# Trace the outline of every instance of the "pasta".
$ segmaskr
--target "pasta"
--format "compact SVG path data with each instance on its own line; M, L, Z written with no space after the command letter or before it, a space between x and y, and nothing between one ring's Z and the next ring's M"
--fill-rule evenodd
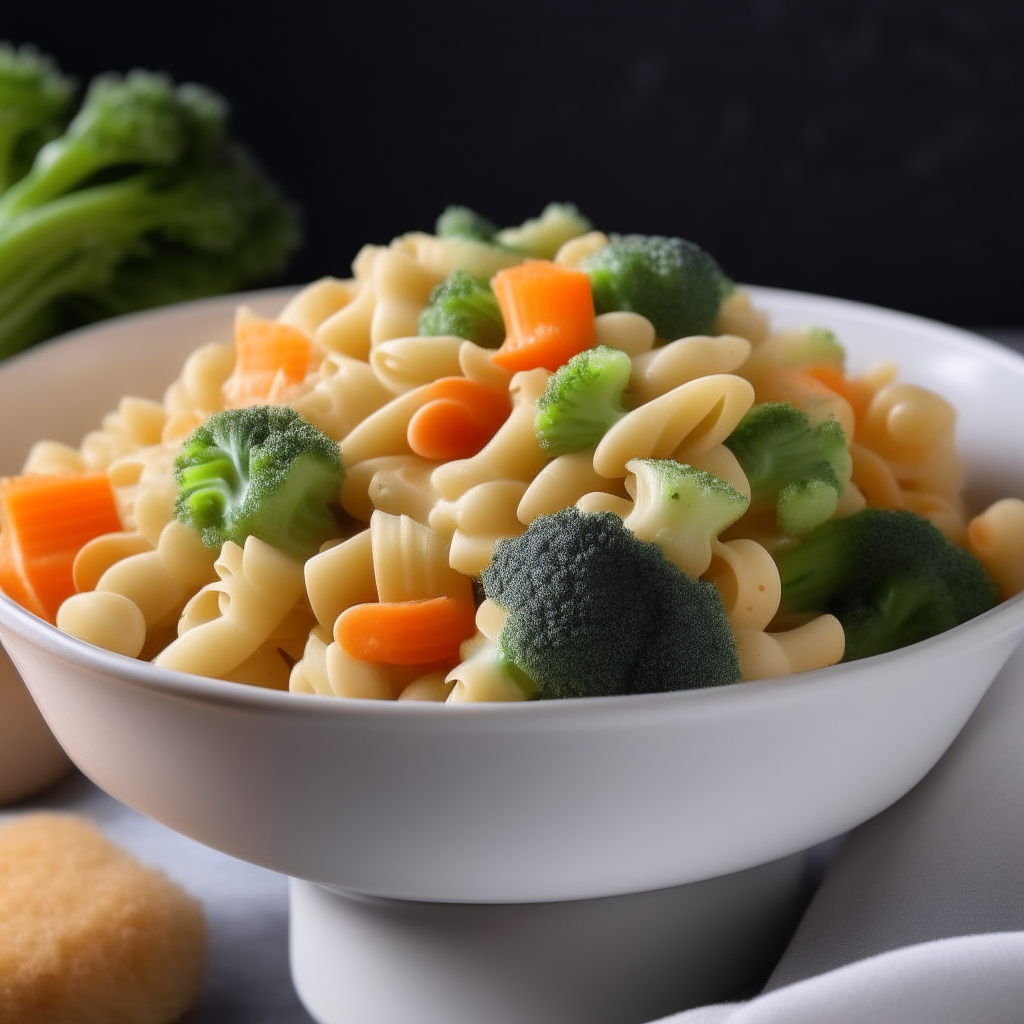
M832 420L842 429L843 468L787 481L805 499L824 478L831 491L822 522L830 527L872 510L889 510L932 524L962 551L971 551L1006 598L1024 590L1024 499L1004 498L970 519L963 496L964 467L955 447L955 409L939 395L898 378L895 366L878 365L856 379L845 375L840 342L824 328L772 329L745 292L720 288L702 329L678 336L642 294L598 314L598 278L580 282L615 237L588 230L561 210L489 240L414 232L358 252L350 279L321 278L295 294L272 321L240 309L233 338L202 339L159 402L126 396L77 447L40 440L27 457L23 476L104 474L123 529L95 531L70 559L67 595L56 612L57 627L89 643L166 668L305 695L430 702L521 701L552 694L513 657L516 618L488 576L507 550L525 551L539 524L572 514L656 555L680 589L712 601L738 661L734 680L754 681L833 665L850 652L840 611L791 605L781 567L818 525L787 528L758 468L735 445L736 428L756 403L784 402L803 412L809 429ZM198 427L263 406L293 410L339 450L345 475L332 477L327 528L299 553L251 528L227 539L207 529L205 517L260 490L249 453L218 477L220 463L182 464L183 441ZM427 335L437 286L458 270L478 277L474 300L512 326L498 351L484 333ZM32 588L11 574L18 542L0 482L0 584L15 596ZM538 424L538 411L564 399L579 432L560 450ZM598 375L587 356L597 346L617 350L620 379L599 402L588 389ZM577 609L553 608L551 629L578 632ZM301 520L303 497L288 484L278 502ZM591 308L557 300L558 283L571 282ZM357 619L373 632L365 646L353 645L346 630ZM579 560L550 570L564 579L588 571ZM199 481L190 492L182 481L191 467Z

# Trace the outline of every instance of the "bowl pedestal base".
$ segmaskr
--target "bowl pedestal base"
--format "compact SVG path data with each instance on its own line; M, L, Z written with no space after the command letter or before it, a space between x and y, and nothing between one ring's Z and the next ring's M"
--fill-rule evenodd
M807 856L799 854L727 876L653 892L570 902L521 904L444 904L385 899L340 893L306 881L291 880L291 971L300 998L318 1024L593 1024L640 1024L688 1007L747 995L762 983L782 949L806 898Z

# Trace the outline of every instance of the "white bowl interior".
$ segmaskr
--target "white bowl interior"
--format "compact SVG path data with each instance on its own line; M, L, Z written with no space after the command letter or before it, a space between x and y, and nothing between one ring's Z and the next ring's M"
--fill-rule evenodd
M236 856L344 890L410 899L491 902L581 899L676 885L773 861L850 828L897 800L926 773L956 735L1024 630L1024 605L1018 598L940 637L893 654L798 676L706 691L505 706L400 705L290 695L166 672L83 645L0 598L0 634L54 732L76 763L110 793L172 827ZM1024 359L962 331L895 313L816 297L755 288L777 325L814 322L833 328L848 348L854 369L881 358L898 362L903 378L936 389L960 408L960 446L971 466L970 485L976 500L1024 492L1024 455L1012 440L1024 434ZM0 368L0 471L16 471L32 439L76 440L126 393L158 397L192 347L228 333L236 296L149 313L99 326L33 351ZM270 313L285 299L281 292L245 300Z

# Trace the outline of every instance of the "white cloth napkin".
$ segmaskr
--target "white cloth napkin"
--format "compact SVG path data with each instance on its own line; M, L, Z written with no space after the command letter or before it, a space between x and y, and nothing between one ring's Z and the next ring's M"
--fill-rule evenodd
M966 727L934 770L902 800L852 833L836 857L761 996L747 1003L701 1008L666 1018L676 1024L798 1024L808 1022L892 1024L1022 1024L1024 1020L1024 647L1012 657Z

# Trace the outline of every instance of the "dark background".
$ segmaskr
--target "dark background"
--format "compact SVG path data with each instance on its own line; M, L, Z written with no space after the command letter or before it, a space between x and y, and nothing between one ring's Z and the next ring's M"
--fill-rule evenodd
M232 101L235 133L249 145L305 210L306 245L286 277L296 282L326 273L344 274L358 246L415 228L428 229L446 203L465 202L501 223L517 223L553 199L574 201L601 229L683 235L705 245L738 280L846 296L962 323L1021 324L1024 157L1024 3L1006 1L686 0L671 4L386 4L158 2L51 3L5 3L0 33L15 42L33 41L83 81L98 71L142 66L211 85Z

